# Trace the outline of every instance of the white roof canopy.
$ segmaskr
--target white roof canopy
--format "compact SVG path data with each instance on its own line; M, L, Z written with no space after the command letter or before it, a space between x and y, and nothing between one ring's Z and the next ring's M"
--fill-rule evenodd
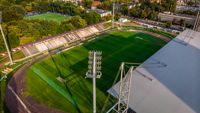
M131 89L129 105L132 109L138 113L200 113L200 32L196 32L188 29L183 32L161 49L133 71L133 74L131 82ZM119 82L115 86L108 91L110 93L117 98L119 89Z

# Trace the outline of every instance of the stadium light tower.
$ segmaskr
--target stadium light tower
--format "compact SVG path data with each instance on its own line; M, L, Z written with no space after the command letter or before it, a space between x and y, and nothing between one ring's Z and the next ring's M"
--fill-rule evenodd
M113 0L113 4L112 15L112 28L114 28L114 23L115 11L115 0Z
M101 71L101 66L102 52L100 51L90 51L89 54L88 69L87 74L86 72L86 77L88 78L92 78L93 82L93 113L96 113L96 78L100 78L102 74Z
M13 63L13 59L12 61L11 53L8 46L7 41L6 39L1 25L2 21L2 12L0 10L0 28L1 32L4 42L8 55L10 62L11 66Z
M118 91L119 89L118 99L117 103L112 106L106 113L127 113L129 108L129 100L131 89L131 81L134 68L134 66L132 66L130 67L128 72L126 74L125 69L125 62L123 62L120 67L120 76L119 87ZM135 62L134 64L136 64Z

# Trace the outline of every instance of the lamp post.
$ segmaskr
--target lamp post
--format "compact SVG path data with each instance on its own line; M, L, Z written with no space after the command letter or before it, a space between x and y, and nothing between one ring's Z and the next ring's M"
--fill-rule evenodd
M112 28L114 28L114 23L115 19L114 21L115 13L115 0L113 0L113 5L112 9L113 7L112 12Z
M7 40L6 39L1 25L2 21L2 12L0 10L0 28L1 32L4 42L8 55L10 62L11 66L13 63L13 59L12 61L11 53L9 49L9 47L7 43Z
M98 51L90 51L89 54L88 69L87 74L86 72L86 77L88 78L92 78L93 82L93 113L96 113L96 78L100 78L102 74L101 71L101 64L102 52Z

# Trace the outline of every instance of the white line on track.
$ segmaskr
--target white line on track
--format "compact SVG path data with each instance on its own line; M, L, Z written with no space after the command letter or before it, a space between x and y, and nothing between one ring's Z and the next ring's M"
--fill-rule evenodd
M27 113L31 113L31 112L23 102L20 98L15 92L10 85L8 85L8 89L10 89L12 93L16 96L17 99L21 104L27 112Z

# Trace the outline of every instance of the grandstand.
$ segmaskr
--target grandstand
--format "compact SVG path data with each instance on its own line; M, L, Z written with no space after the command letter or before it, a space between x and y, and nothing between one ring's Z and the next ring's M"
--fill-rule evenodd
M132 72L130 97L129 103L129 107L137 113L200 113L200 69L199 70L200 64L200 33L192 30L187 29L171 41L165 46L139 66ZM119 82L112 87L112 88L108 90L109 93L118 98L119 94L119 87L120 83ZM130 76L131 74L127 74L126 76Z
M26 57L28 56L32 56L36 54L40 53L57 48L63 46L70 46L74 43L78 42L79 44L82 41L87 40L88 37L94 35L99 32L101 32L106 28L102 25L105 23L100 23L98 24L97 24L76 30L73 30L62 34L54 37L50 37L43 40L31 43L29 43L25 45L21 46L22 51Z

